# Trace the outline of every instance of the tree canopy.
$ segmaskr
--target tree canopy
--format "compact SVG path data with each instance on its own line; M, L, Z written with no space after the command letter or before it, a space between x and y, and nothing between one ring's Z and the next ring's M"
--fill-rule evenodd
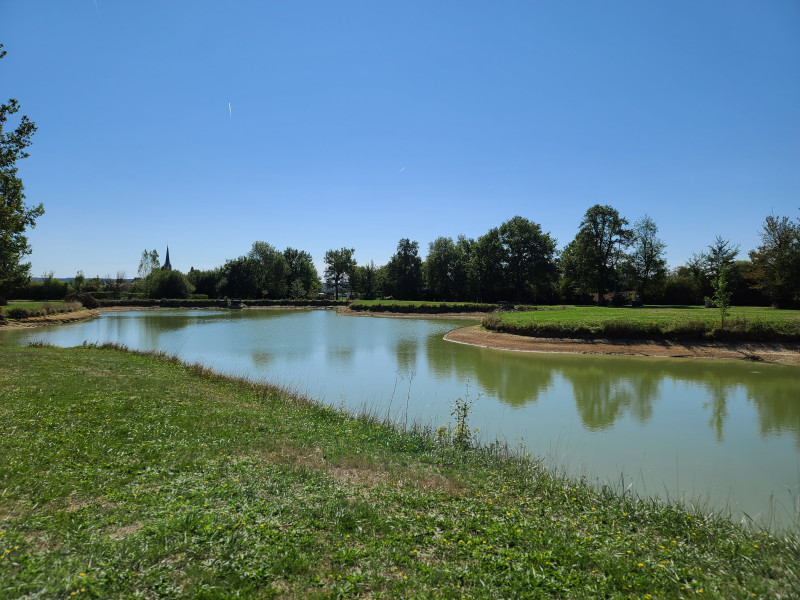
M324 276L328 285L333 285L335 292L335 299L339 300L340 287L348 282L348 278L354 271L356 267L356 262L353 256L355 249L342 247L338 250L328 250L325 255L324 260L326 267L324 272Z
M620 279L619 267L625 255L624 250L630 244L633 234L627 227L629 221L619 215L617 210L607 205L594 205L587 210L579 226L579 231L574 240L569 243L562 253L561 262L567 284L575 292L582 294L596 293L601 303L606 292L610 290L616 290Z
M22 181L18 176L17 161L30 156L26 150L31 144L31 138L36 130L36 125L24 114L14 128L6 131L9 118L20 110L20 105L16 99L12 98L0 106L0 304L5 304L9 292L14 288L25 284L29 281L31 264L21 262L32 251L24 232L29 228L35 227L36 219L44 213L43 205L31 206L24 203L25 197ZM0 59L7 54L0 43Z
M787 308L796 304L800 299L800 220L793 222L786 216L777 217L770 215L765 220L760 233L761 243L756 250L751 251L749 255L753 265L752 279L756 288L762 291L776 307Z

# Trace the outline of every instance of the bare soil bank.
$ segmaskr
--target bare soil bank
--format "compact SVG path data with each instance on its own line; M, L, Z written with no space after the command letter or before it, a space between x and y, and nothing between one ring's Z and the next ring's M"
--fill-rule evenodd
M800 364L800 344L757 343L747 342L679 342L663 340L629 340L546 338L531 337L487 331L477 325L454 330L444 336L446 341L497 349L530 352L594 354L609 354L643 356L685 358L689 357L739 359L794 364Z

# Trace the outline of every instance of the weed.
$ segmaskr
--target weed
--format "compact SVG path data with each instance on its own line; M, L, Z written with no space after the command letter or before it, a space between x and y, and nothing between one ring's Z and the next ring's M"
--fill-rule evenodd
M455 420L452 436L452 442L458 449L467 450L473 447L474 441L474 432L470 429L469 422L469 417L475 402L469 395L469 389L465 395L466 396L457 398L451 406L451 415Z

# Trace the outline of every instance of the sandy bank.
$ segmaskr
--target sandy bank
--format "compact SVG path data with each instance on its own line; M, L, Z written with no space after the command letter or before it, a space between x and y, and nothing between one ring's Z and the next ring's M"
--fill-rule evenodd
M595 354L607 354L685 358L716 358L750 360L794 364L800 364L800 344L757 343L747 342L689 342L631 340L539 338L487 331L478 325L454 330L444 336L446 341L497 349L529 352Z

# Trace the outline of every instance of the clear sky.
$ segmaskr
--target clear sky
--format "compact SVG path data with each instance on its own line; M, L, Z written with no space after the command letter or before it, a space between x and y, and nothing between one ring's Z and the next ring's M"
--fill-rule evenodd
M573 239L586 208L608 203L632 222L647 213L656 221L673 268L708 246L717 234L741 245L742 256L758 245L758 232L767 214L800 217L800 2L793 0L536 1L406 1L0 0L0 40L8 54L0 63L0 100L15 97L38 127L30 157L19 163L29 205L43 202L46 212L29 236L33 276L54 270L56 276L135 274L143 249L169 250L174 269L213 268L247 252L256 239L309 251L320 269L326 249L354 246L358 263L386 264L403 236L419 242L422 257L436 236L478 236L518 214L538 223L564 246Z

